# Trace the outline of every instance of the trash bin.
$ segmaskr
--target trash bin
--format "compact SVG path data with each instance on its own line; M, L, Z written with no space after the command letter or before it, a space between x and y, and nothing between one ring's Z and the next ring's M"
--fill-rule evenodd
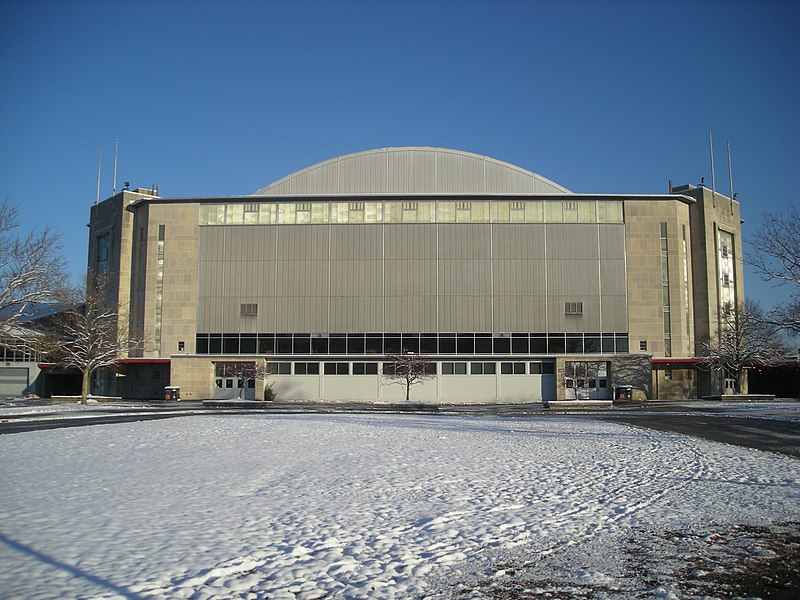
M633 387L630 385L620 385L618 386L614 386L614 400L631 400Z
M175 401L180 400L180 386L165 386L165 391L164 400L171 400Z

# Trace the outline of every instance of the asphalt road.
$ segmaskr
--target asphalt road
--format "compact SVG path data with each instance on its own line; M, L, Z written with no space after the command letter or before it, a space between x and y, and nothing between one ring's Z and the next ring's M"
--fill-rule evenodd
M770 403L766 405L751 404L738 406L724 403L661 402L631 403L604 410L547 411L540 404L526 405L471 405L455 406L332 404L271 404L264 412L281 414L354 412L361 413L411 412L425 414L472 416L497 416L513 418L573 418L605 420L640 427L686 435L800 458L800 402L789 401L781 404ZM0 434L69 427L151 420L202 414L253 414L252 410L230 409L208 409L199 404L176 402L118 406L103 405L80 412L25 414L23 409L16 415L7 413L0 415Z

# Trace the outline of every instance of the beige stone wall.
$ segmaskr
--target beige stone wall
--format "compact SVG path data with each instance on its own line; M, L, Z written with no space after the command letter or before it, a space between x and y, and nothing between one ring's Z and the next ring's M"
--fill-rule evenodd
M670 370L665 364L653 365L653 383L654 397L661 399L678 399L697 398L697 374L695 368L691 365L682 365L678 364L672 365Z
M199 206L195 203L152 203L147 207L137 208L135 228L144 230L146 250L144 260L138 266L137 276L142 280L131 293L137 297L140 316L148 342L146 356L168 357L179 352L179 342L183 342L183 353L190 354L194 352L196 327L197 285L198 221ZM164 225L164 256L161 303L161 325L160 336L157 330L159 251L159 228Z
M692 229L693 266L695 274L694 298L695 310L695 334L697 342L717 334L720 309L719 301L718 240L718 231L723 230L733 235L735 274L734 282L736 301L743 302L745 297L744 290L743 259L740 207L739 203L706 188L695 188L689 192L698 202L690 208Z
M629 200L625 202L626 249L629 335L630 352L635 353L641 352L658 356L691 356L693 343L692 320L692 311L687 309L687 299L691 299L691 257L684 258L683 232L685 227L687 238L687 251L691 254L689 218L689 208L686 202L677 200ZM661 252L661 223L667 223L667 245L668 259L671 350L668 354L665 342ZM688 287L684 275L684 263L688 271ZM646 342L646 348L641 348L640 342Z

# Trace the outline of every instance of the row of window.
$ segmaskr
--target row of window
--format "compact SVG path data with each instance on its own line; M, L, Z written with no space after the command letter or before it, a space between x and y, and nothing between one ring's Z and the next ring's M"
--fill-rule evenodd
M623 223L622 201L582 199L573 201L551 200L530 200L508 201L501 200L457 201L452 200L390 201L353 201L273 202L200 204L200 225L303 224L457 223Z
M0 361L7 362L33 361L38 359L37 353L33 352L29 345L22 341L18 340L2 340L0 343Z
M455 375L497 375L499 366L499 373L503 375L553 375L555 367L553 361L542 361L540 362L457 362L427 363L425 371L430 374ZM267 362L267 369L271 375L319 375L321 372L326 375L377 375L379 371L379 362L371 362ZM389 362L383 362L381 368L383 375L392 375L395 370L395 363Z
M501 334L481 333L384 333L333 333L329 334L289 333L203 333L196 336L196 354L294 355L317 354L379 355L406 352L434 355L451 354L461 355L550 354L628 354L628 335L624 333L518 333Z

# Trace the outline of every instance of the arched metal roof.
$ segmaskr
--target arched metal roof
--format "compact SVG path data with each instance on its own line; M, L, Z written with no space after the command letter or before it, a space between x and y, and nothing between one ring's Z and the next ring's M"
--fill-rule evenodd
M535 173L496 159L462 151L435 147L390 147L348 154L314 164L280 179L258 190L254 195L351 195L374 194L569 194L569 190Z

